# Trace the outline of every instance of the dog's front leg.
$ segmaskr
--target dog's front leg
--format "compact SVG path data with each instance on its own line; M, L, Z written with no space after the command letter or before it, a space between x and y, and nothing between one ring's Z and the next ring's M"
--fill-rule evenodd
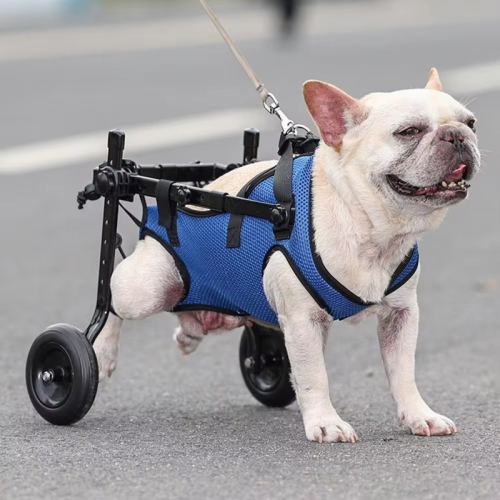
M392 395L397 405L398 417L400 423L406 426L416 435L427 436L452 434L457 432L455 424L447 417L437 414L425 403L418 390L415 380L415 355L418 332L419 313L416 290L417 275L403 287L389 296L385 304L379 308L379 319L378 334L381 352Z
M271 258L264 273L264 287L268 300L275 311L284 334L287 352L290 360L292 375L292 380L303 419L307 438L312 441L323 442L354 442L358 439L352 427L340 418L330 401L328 380L323 353L331 317L319 307L302 285L290 267L284 256L278 251Z

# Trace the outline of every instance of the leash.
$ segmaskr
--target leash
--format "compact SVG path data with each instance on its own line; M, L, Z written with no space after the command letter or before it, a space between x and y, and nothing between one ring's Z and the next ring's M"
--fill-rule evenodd
M230 49L237 60L253 84L255 89L259 94L264 108L269 114L274 115L280 120L283 134L287 135L291 133L299 135L299 131L305 132L306 135L311 133L309 128L300 124L296 124L286 116L281 109L278 101L274 94L269 92L263 83L236 45L234 41L225 29L213 11L208 4L206 0L200 0L201 5Z

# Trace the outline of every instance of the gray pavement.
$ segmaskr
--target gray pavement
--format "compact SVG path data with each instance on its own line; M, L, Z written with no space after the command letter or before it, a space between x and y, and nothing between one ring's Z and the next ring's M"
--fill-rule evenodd
M118 368L111 380L101 386L93 408L82 422L70 428L56 428L43 421L32 409L24 385L25 357L34 338L47 325L62 321L85 327L94 308L101 204L91 202L83 212L76 210L75 193L91 180L92 163L0 178L0 232L1 236L0 335L0 499L291 499L345 498L350 499L467 499L500 497L500 290L499 171L498 123L500 92L480 95L470 106L479 118L480 147L485 151L483 170L474 181L469 200L452 210L442 228L423 239L420 291L421 330L417 360L417 376L421 392L432 407L456 420L460 432L451 438L419 438L398 427L378 351L374 321L354 328L336 323L326 353L332 399L339 412L357 431L361 441L354 445L319 445L306 441L296 404L285 410L264 409L249 395L240 376L237 357L239 334L207 338L193 356L182 358L171 339L175 319L168 314L125 325ZM230 107L259 106L249 84L222 44L188 48L3 63L0 90L0 148ZM253 40L239 45L295 121L310 122L301 99L300 84L311 77L327 80L357 96L376 90L389 90L423 85L431 65L445 70L498 59L499 23L492 21L367 33L326 34L299 39L289 51L273 40ZM233 138L137 155L138 162L209 161L237 161L241 155L241 134ZM127 253L133 248L137 230L124 218L120 224ZM262 158L274 157L278 129L263 136Z

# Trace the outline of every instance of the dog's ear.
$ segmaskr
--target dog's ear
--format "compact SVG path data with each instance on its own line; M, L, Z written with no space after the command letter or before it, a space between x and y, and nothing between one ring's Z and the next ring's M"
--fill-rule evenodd
M429 75L428 83L426 84L425 89L429 89L433 90L442 91L443 89L442 83L441 83L438 72L436 68L431 68Z
M362 104L341 90L334 86L320 81L311 80L304 83L303 88L303 93L306 104L312 117L318 128L324 142L328 145L337 149L341 146L343 138L348 129L360 123L365 119L367 114Z

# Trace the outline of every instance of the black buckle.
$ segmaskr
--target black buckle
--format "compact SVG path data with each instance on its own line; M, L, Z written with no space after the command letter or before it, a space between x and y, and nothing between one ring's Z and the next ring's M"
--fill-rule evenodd
M290 203L290 207L286 207L282 205L278 205L272 211L273 232L275 236L276 240L285 240L290 238L293 227L295 214L295 210Z
M293 151L293 153L298 155L307 154L312 154L317 148L321 139L310 132L308 132L305 136L301 136L291 133L286 135L282 133L280 136L278 154L281 156L285 152L288 142L291 142Z

